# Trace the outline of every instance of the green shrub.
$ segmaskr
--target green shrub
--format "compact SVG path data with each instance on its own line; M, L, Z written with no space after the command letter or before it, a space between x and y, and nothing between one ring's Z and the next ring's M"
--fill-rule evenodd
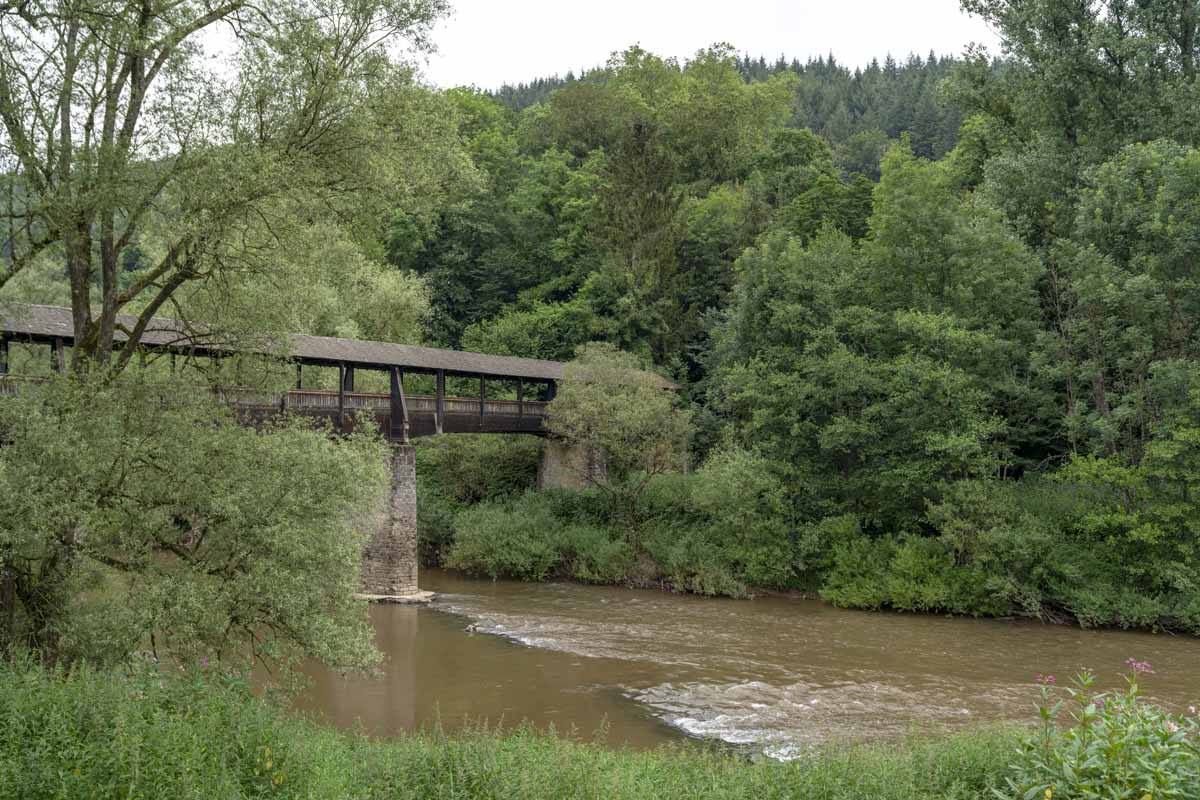
M444 565L449 550L453 544L455 537L455 517L462 509L461 504L444 494L439 487L424 480L418 471L417 505L418 554L421 567L438 567Z
M445 435L417 441L418 475L430 485L438 488L442 494L464 505L520 495L535 486L542 442L535 437L515 435L484 435L462 436Z
M644 542L647 553L653 558L665 583L675 590L707 595L722 595L741 597L747 595L747 587L734 573L725 547L706 530L665 524L644 535Z
M823 598L839 606L872 609L877 609L890 603L891 597L888 587L888 572L896 547L895 540L889 537L874 539L862 536L839 542L834 545L831 568L820 591Z
M1094 692L1095 675L1084 670L1065 690L1066 699L1056 699L1053 676L1042 678L1041 732L1025 739L1020 748L1020 760L1012 766L1007 783L1008 792L997 792L999 797L1033 798L1052 800L1081 800L1093 798L1124 798L1168 800L1200 797L1200 725L1193 709L1189 715L1171 714L1141 698L1138 677L1153 671L1150 665L1130 659L1125 690L1102 693ZM1072 723L1065 728L1058 723L1065 710Z
M798 585L806 567L791 536L786 493L773 465L756 454L735 447L718 448L704 465L692 475L663 475L651 483L641 499L640 515L644 521L638 540L647 554L656 562L666 583L678 590L714 595L743 596L749 586L768 588L792 588Z
M561 556L566 563L569 575L577 580L589 583L614 584L626 580L634 563L634 552L629 543L622 538L614 537L611 529L586 525L569 525L559 530L556 540Z
M619 583L626 579L634 560L634 550L617 527L603 524L602 501L588 493L549 491L540 493L531 492L505 502L484 503L460 512L455 519L455 538L446 560L447 565L471 573L528 580L542 580L552 576L564 576L591 583Z
M707 530L708 539L723 543L729 569L739 580L755 586L786 589L795 585L799 572L789 531L787 492L774 467L767 459L737 447L727 447L716 450L689 482L691 507Z
M556 540L560 523L546 503L540 502L531 494L513 503L484 503L461 512L455 519L455 540L446 559L447 566L494 578L507 577L536 581L545 579L555 572L562 560Z
M475 436L444 436L418 440L417 453L418 497L418 540L421 564L430 567L443 566L455 537L455 515L474 504L519 496L535 486L541 441L526 436L479 435Z
M744 450L721 450L693 475L665 474L652 477L638 499L633 530L626 510L613 504L611 496L597 489L582 491L548 490L473 506L454 514L454 537L445 564L478 574L537 580L556 574L587 582L606 583L660 581L680 591L714 595L744 596L748 585L783 588L796 585L800 571L787 523L785 493L771 465Z

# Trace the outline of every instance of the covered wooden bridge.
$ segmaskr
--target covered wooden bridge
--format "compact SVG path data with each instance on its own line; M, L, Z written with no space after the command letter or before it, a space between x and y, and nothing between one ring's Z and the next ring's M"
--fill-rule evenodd
M295 364L296 388L281 395L234 387L219 389L220 395L249 417L265 417L283 411L330 419L338 428L349 431L364 414L373 416L379 426L393 441L404 442L411 437L445 433L517 433L542 435L547 402L553 398L565 365L561 362L501 356L380 342L291 334L283 341L268 338L233 344L203 326L187 325L173 319L155 318L142 336L139 347L176 357L217 359L248 353L277 357ZM8 375L12 342L47 346L49 362L56 371L66 363L66 348L73 346L74 332L70 308L42 305L0 304L0 377ZM302 389L305 366L335 368L338 373L338 391ZM356 392L357 374L374 370L389 375L389 393ZM447 378L468 379L478 385L478 393L468 397L446 395ZM433 376L434 393L414 396L406 391L406 376ZM515 387L515 399L489 399L489 383ZM126 328L133 328L133 318L121 319ZM118 331L117 342L125 337Z
M236 408L243 421L251 423L285 412L328 418L338 430L348 431L370 414L393 443L387 460L392 487L380 511L379 523L363 553L361 595L368 599L401 602L426 601L432 596L418 587L416 460L410 437L442 433L514 433L542 435L548 405L565 370L561 362L497 356L379 342L291 334L283 338L231 342L205 326L189 325L173 319L155 318L140 339L138 347L171 357L220 359L251 353L295 364L296 388L279 395L235 386L213 390ZM11 344L46 346L51 369L62 370L66 364L66 349L75 343L71 310L57 306L0 304L0 394L13 393L24 376L9 375ZM604 470L602 454L585 453L547 437L538 474L539 486L569 486L571 481L590 482ZM302 388L305 367L337 369L337 391L321 391ZM366 370L387 374L390 391L381 393L356 392L355 377ZM413 395L406 392L406 376L433 376L434 394ZM447 379L479 385L477 397L447 397ZM503 382L516 399L490 399L487 385ZM119 321L128 330L135 325L131 317ZM664 389L674 387L669 381L659 378ZM125 335L117 333L118 347Z

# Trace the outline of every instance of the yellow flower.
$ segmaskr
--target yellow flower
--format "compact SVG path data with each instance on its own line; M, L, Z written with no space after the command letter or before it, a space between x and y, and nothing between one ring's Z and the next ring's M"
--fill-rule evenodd
M1046 788L1044 792L1044 796L1045 800L1051 800L1053 792L1051 788Z

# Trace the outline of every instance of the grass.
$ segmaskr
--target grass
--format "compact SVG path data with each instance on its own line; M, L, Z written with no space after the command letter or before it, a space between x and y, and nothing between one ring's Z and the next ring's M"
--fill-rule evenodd
M990 798L990 787L999 785L1018 738L1013 731L986 730L938 738L830 749L790 763L753 763L731 754L697 748L668 748L653 752L616 751L596 745L566 741L525 730L500 734L482 731L451 736L434 731L383 741L333 730L287 714L253 695L239 682L211 675L184 675L169 679L153 673L128 676L80 669L67 676L21 665L0 667L0 798L252 798L502 798L559 799L781 798L903 800Z

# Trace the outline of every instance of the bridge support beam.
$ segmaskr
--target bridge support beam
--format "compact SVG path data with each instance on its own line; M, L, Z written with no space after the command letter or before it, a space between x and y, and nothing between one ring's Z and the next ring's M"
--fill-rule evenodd
M440 435L444 433L446 388L445 381L445 374L444 370L438 370L436 374L435 401L435 430L436 434Z
M580 447L571 445L561 440L548 437L543 440L541 456L538 464L537 483L538 489L548 489L557 488L578 490L586 488L606 479L607 475L607 465L603 453L589 452Z
M419 603L431 600L434 593L421 591L418 586L417 515L415 447L408 444L391 445L388 458L391 478L391 484L385 508L378 518L378 524L364 552L361 573L362 578L360 598L380 602Z

